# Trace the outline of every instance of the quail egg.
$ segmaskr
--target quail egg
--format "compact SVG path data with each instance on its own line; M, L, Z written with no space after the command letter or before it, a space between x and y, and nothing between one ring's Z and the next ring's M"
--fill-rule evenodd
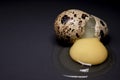
M103 38L104 37L108 34L108 30L107 26L105 22L99 18L89 14L83 11L76 9L71 9L64 11L58 15L56 19L55 20L54 24L54 28L56 35L59 40L62 40L66 42L67 43L72 43L72 44L78 39L88 37L95 37L99 39Z

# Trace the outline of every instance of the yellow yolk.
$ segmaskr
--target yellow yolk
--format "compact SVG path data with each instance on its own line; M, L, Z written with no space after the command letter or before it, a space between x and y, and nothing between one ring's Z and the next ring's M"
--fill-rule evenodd
M101 42L96 38L83 38L85 39L80 39L76 41L70 49L70 55L73 60L79 63L86 65L96 65L101 63L105 61L108 55L108 54L107 50Z

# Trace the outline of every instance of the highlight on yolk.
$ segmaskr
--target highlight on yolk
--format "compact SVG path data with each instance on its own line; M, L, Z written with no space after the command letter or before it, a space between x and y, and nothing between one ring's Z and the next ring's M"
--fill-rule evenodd
M108 54L107 50L104 45L100 42L101 41L97 39L99 38L85 38L77 40L76 41L70 49L70 57L75 61L82 64L87 65L95 65L103 63L107 58Z

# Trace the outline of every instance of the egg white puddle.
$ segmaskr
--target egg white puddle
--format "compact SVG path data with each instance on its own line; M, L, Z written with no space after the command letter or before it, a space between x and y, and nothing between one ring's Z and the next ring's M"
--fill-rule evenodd
M108 51L109 55L107 60L102 64L97 66L93 66L89 65L90 66L80 63L80 64L73 61L70 57L68 51L69 53L69 48L67 47L61 48L63 47L57 46L56 45L53 55L54 66L55 66L58 73L60 73L58 74L67 78L82 79L94 78L95 77L101 76L107 72L110 71L111 67L112 69L113 61L113 55L110 53L114 53L111 51L111 48L107 46Z

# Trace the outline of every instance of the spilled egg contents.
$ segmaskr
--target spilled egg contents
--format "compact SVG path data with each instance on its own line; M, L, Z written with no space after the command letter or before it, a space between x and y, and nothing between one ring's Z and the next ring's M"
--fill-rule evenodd
M70 50L69 54L70 52L70 57L75 61L84 65L90 65L88 66L100 64L104 62L107 58L108 54L107 50L103 44L102 44L98 38L84 38L82 39L76 40L72 47L71 46Z
M76 9L71 9L69 10L63 11L63 12L59 14L55 20L54 27L55 33L58 40L62 42L61 43L69 44L73 44L69 51L70 57L75 61L82 64L92 66L90 65L95 65L103 63L107 58L108 57L108 53L106 48L102 43L100 40L101 40L106 36L108 35L108 28L106 23L101 19L95 16L83 11Z

